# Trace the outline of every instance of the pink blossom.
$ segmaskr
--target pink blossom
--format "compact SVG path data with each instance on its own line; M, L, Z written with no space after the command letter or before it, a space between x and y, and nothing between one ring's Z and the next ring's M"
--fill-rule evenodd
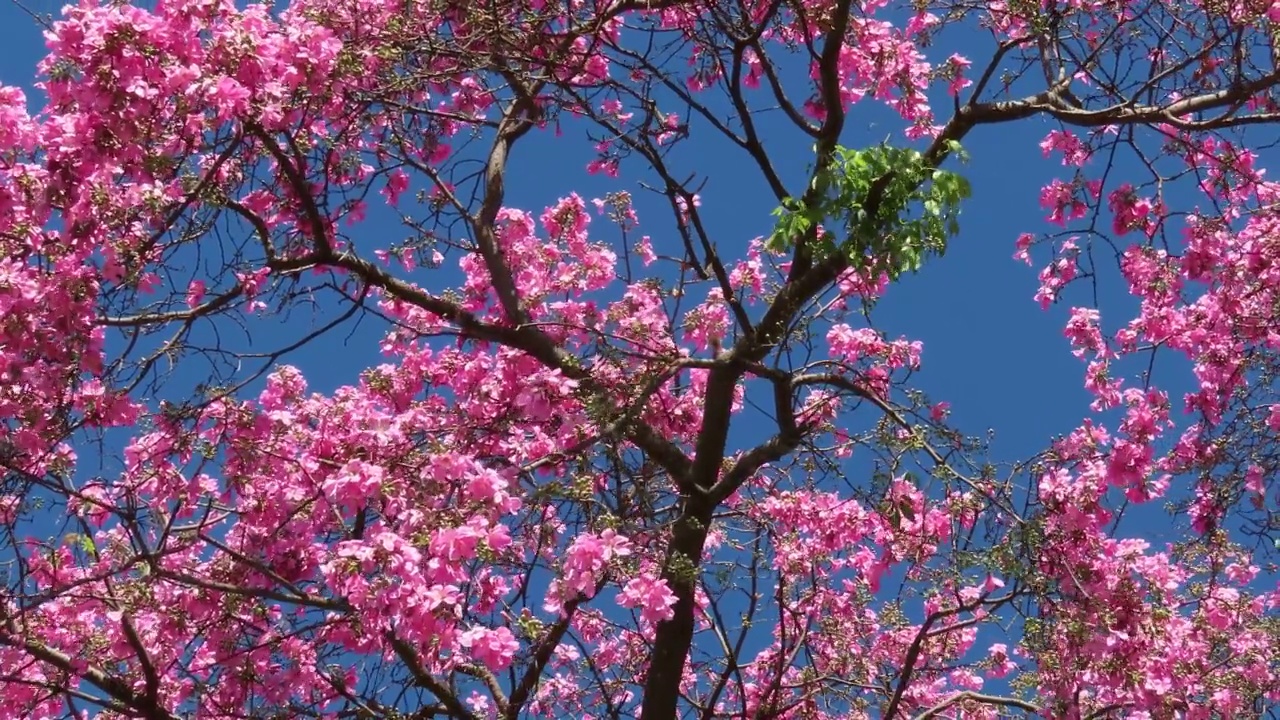
M665 580L648 576L639 576L628 581L618 599L618 604L623 607L637 607L641 609L641 616L645 621L654 623L669 619L673 616L672 606L676 605L677 599Z

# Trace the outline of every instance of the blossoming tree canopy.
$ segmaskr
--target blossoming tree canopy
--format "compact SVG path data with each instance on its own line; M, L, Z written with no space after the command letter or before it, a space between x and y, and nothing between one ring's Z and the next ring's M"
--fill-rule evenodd
M1280 457L1280 188L1259 167L1280 111L1274 40L1280 5L1229 0L866 1L840 0L299 0L283 7L212 0L159 0L152 7L86 0L50 23L34 92L0 87L0 718L759 718L1275 718L1280 692L1275 565ZM1040 274L1036 302L1071 308L1064 332L1084 372L1071 378L1093 396L1073 431L1010 463L996 444L951 425L947 398L926 398L912 378L929 357L920 341L875 330L876 302L943 252L961 253L983 218L964 215L972 168L1003 159L965 154L969 139L1034 123L1051 180L1041 191L1045 222L1002 240ZM722 231L701 195L712 144L753 168L732 181L774 199L753 237ZM330 393L308 387L306 363L354 327L377 327L369 368ZM513 177L566 184L551 207L521 207ZM574 165L549 173L520 150L540 142ZM1157 517L1174 542L1148 540L1134 516ZM1111 284L1132 303L1102 304L1096 287Z

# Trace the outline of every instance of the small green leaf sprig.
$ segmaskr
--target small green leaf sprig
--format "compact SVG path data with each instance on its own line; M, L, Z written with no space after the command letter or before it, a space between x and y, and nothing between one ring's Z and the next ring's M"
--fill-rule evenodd
M948 239L959 232L958 218L961 203L971 195L970 183L960 174L930 166L921 151L882 144L861 150L836 147L830 161L814 177L814 192L819 201L808 208L801 200L788 197L774 213L778 220L767 247L780 253L790 249L798 238L809 236L815 227L842 228L842 236L828 232L817 238L812 252L819 260L841 251L859 268L872 261L884 268L895 281L902 273L918 271L928 257L945 253ZM958 142L951 141L948 152L963 160L965 155ZM879 184L878 202L868 202Z

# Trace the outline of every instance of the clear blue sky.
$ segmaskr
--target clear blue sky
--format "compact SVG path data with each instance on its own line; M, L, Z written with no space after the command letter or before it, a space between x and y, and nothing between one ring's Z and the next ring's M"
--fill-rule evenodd
M1088 396L1081 387L1083 365L1070 355L1061 329L1066 317L1064 305L1042 312L1032 298L1037 284L1034 270L1011 259L1014 241L1019 232L1047 229L1038 201L1039 188L1060 167L1042 158L1037 143L1055 124L1035 118L1010 125L978 129L964 141L973 161L961 171L973 182L974 196L963 209L961 235L953 241L948 255L890 289L875 316L876 324L890 336L904 335L924 341L924 368L913 381L934 399L951 401L953 426L973 435L996 429L998 458L1013 460L1041 450L1051 435L1071 430L1087 410ZM774 203L757 171L735 150L717 142L684 146L697 149L699 158L681 158L676 165L697 170L708 179L701 206L726 257L741 257L748 239L769 233ZM536 212L574 190L588 199L624 188L642 197L635 175L624 172L617 181L586 176L586 144L566 137L562 143L546 135L530 138L517 146L508 183L508 205ZM45 52L39 27L15 4L0 1L0 21L6 51L0 54L0 83L26 87L33 112L43 101L32 87L35 65ZM358 371L377 359L376 348L366 344L377 332L368 322L338 353L337 336L291 357L291 362L305 369L314 389L327 389L354 381ZM844 144L854 146L879 142L895 127L882 110L867 103L853 110ZM780 172L795 186L803 177L809 149L780 124L775 137L764 119L762 136L777 147L796 147L795 162L778 161ZM658 236L669 228L669 213L647 212L641 203L641 231ZM980 64L991 45L976 33L962 49ZM27 7L37 12L58 14L55 0L31 0ZM379 226L377 214L362 232L400 234L394 226ZM785 158L788 153L774 151L775 158Z
M891 337L904 335L924 342L923 369L911 381L933 399L950 401L952 426L972 436L994 429L993 460L1022 460L1046 448L1052 437L1073 430L1088 413L1089 396L1082 388L1084 364L1072 356L1062 330L1070 304L1088 304L1092 298L1077 292L1046 312L1033 300L1040 263L1031 268L1011 258L1018 233L1051 230L1038 203L1040 187L1049 179L1070 174L1054 160L1043 160L1037 143L1057 125L1039 117L1003 126L977 129L963 143L973 160L959 169L971 180L975 196L964 206L960 233L945 258L932 260L922 271L891 288L874 315L877 327ZM510 166L507 205L536 212L573 191L588 199L626 189L637 196L642 232L660 238L671 231L669 215L647 200L626 166L617 180L586 175L591 147L567 130L564 140L538 133L518 144ZM770 232L774 202L758 172L743 154L719 141L703 144L688 143L682 148L699 154L676 159L677 170L697 170L706 179L701 208L723 255L732 260L744 255L747 241ZM325 391L357 381L360 370L382 361L376 345L383 329L369 318L352 333L338 332L291 356L288 361L302 368L314 389ZM39 27L16 5L0 0L0 26L5 48L0 55L0 83L27 87L33 112L43 100L31 86L36 62L45 53ZM808 144L783 124L762 115L761 131L785 179L795 188L805 178ZM867 104L851 111L845 146L876 144L900 128L883 110ZM988 35L975 33L960 36L960 46L929 52L939 61L956 48L982 66L994 47ZM402 232L381 213L373 213L360 232L398 240ZM1120 284L1109 282L1100 298L1104 311L1133 307ZM1188 376L1180 371L1159 375L1179 411ZM1157 534L1168 527L1146 520L1127 527L1128 534ZM771 429L740 427L735 445L752 441ZM57 13L53 0L32 0L31 10ZM441 273L423 284L435 288L439 278L456 279L456 274ZM1111 260L1102 260L1110 281L1117 280ZM1110 317L1109 330L1127 315ZM938 107L945 120L948 105Z
M1063 301L1046 312L1033 300L1043 253L1032 268L1011 258L1019 233L1054 231L1039 204L1040 187L1054 177L1070 177L1070 169L1042 156L1038 143L1057 123L1036 117L1007 125L978 128L963 141L972 160L965 166L950 165L971 180L974 195L961 214L961 234L952 240L949 252L889 289L872 316L875 326L891 338L903 336L924 342L923 367L909 382L934 400L951 402L950 425L967 435L981 436L994 429L991 460L1001 464L1026 459L1047 448L1052 438L1077 428L1092 399L1082 386L1084 363L1073 357L1062 331L1069 306L1093 301L1081 285ZM625 164L619 179L588 175L585 168L594 155L578 129L567 125L563 139L535 131L520 142L511 157L506 205L540 214L543 208L574 191L588 199L628 189L636 199L642 233L654 236L654 246L671 253L674 230L665 201L639 188L639 181L655 182L651 174ZM705 127L694 127L694 138L670 159L677 178L696 171L706 182L701 192L703 218L728 263L744 256L748 240L770 233L776 204L753 162ZM372 317L329 334L284 359L303 370L313 390L326 392L358 381L360 371L384 361L377 348L386 325ZM0 0L0 20L6 50L0 54L0 83L24 86L33 112L43 105L42 93L32 87L36 64L46 53L40 28L19 5ZM806 182L812 142L776 113L757 116L757 125L784 183L798 190ZM889 140L901 145L901 120L879 103L864 101L851 111L842 144L854 148ZM994 44L986 32L963 30L948 35L927 54L938 62L954 51L966 54L979 69L991 55ZM395 242L404 235L394 216L377 208L379 198L373 196L368 220L355 228L356 236ZM83 473L112 473L127 432L111 432L103 458L91 447L79 447ZM1116 328L1108 310L1134 307L1108 258L1099 263L1110 278L1103 289L1104 330ZM1170 539L1155 502L1140 517L1129 516L1124 533L1158 541ZM775 429L758 415L736 420L730 448L742 448L765 438ZM461 278L453 255L440 272L411 278L432 290L456 286ZM1171 397L1178 409L1188 374L1166 372ZM251 320L255 340L269 339L278 319ZM59 0L29 0L28 10L59 15ZM205 379L202 374L180 371L172 378L187 388ZM950 99L939 95L937 105L940 122L949 116ZM605 222L600 220L601 239L616 240ZM266 352L280 344L271 342L250 349ZM658 101L665 113L683 109Z

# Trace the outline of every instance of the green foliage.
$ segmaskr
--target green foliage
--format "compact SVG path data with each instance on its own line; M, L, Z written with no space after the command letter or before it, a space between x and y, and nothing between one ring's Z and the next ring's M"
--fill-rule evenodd
M961 203L971 195L969 182L957 173L930 167L920 151L881 144L861 151L837 147L828 163L814 175L811 207L796 198L786 198L774 214L779 218L768 247L781 252L793 246L797 238L808 237L819 224L827 231L822 238L814 239L813 253L821 259L835 252L845 253L857 267L873 259L883 262L893 280L906 271L918 271L927 257L945 253L947 240L959 232L958 218ZM949 151L963 159L963 150L953 140Z

